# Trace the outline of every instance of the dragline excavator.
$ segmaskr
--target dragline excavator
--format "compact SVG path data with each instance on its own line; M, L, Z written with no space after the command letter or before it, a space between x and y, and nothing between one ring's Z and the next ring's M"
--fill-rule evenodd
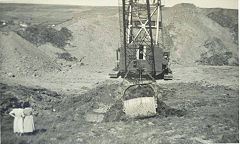
M161 0L119 0L119 10L120 26L121 46L117 49L116 53L117 61L117 65L113 72L109 74L111 78L116 78L121 77L129 81L134 81L134 84L125 89L123 95L123 110L128 116L133 117L143 117L152 116L156 114L157 102L156 92L152 84L156 79L160 79L171 80L172 78L171 71L169 67L169 58L170 54L164 46L163 32L162 13L162 8L163 6ZM139 94L137 97L134 93L138 91L144 91L146 94ZM148 81L148 83L144 83L144 81Z

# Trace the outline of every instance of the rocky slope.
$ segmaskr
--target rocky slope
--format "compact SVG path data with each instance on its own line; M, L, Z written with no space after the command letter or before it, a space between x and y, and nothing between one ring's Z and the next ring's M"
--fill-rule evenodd
M39 43L33 42L33 45L39 46L44 50L46 54L52 56L56 59L62 57L60 53L68 53L62 55L69 57L65 59L77 59L96 68L103 65L111 67L115 66L115 49L117 49L119 45L119 28L118 7L90 7L64 6L54 7L51 5L24 5L4 4L0 6L5 9L9 8L8 11L3 11L0 15L1 21L5 21L6 25L1 25L0 30L3 33L9 33L9 31L13 31L19 34L22 38L17 35L12 33L8 36L1 34L1 39L19 39L16 41L8 42L10 45L2 44L0 48L3 51L7 51L6 47L13 47L18 42L24 43L23 47L27 48L34 36L39 36L39 34L33 34L28 32L29 27L39 25L47 27L51 27L60 31L62 27L66 27L66 29L71 31L72 38L67 42L61 41L63 39L56 39L60 42L61 48L66 50L57 53L55 47L58 47L58 44L47 44L48 41ZM166 46L171 52L171 62L184 65L194 65L198 64L209 65L238 65L238 41L237 39L238 33L237 29L238 25L237 16L238 18L237 10L219 9L202 9L190 4L179 4L169 8L164 8L163 13L165 37L164 36ZM28 7L34 11L30 14L24 9L29 8ZM43 31L45 35L49 34L45 34L49 30ZM55 31L51 28L47 28L53 31ZM31 36L26 36L27 34L31 34ZM47 20L43 18L47 16ZM26 34L23 37L22 33ZM64 43L63 48L61 43ZM45 10L48 8L52 10ZM63 9L61 12L59 8Z
M190 4L178 4L171 8L165 9L163 13L166 35L166 44L169 48L171 52L173 62L183 64L192 65L196 64L213 65L238 65L238 47L236 39L237 31L233 32L234 27L237 25L237 10L217 9L202 9ZM217 18L213 17L217 14ZM226 19L221 19L222 16ZM226 26L223 24L227 23Z
M11 32L7 35L0 35L0 49L1 55L0 62L1 66L0 67L1 71L11 77L20 76L40 76L47 72L59 71L61 68L56 62L43 51L39 49L15 33Z

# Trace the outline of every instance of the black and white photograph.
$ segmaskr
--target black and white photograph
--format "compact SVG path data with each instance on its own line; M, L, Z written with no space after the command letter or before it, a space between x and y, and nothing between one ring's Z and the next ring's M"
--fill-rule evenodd
M239 38L238 34L239 28L238 0L0 0L0 120L0 144L208 144L239 143Z

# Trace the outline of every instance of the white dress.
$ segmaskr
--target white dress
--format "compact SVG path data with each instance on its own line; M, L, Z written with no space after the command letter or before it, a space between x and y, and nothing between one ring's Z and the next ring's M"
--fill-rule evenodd
M23 113L23 109L19 108L15 109L13 109L10 113L10 115L14 115L14 120L13 127L14 133L23 133L23 118L24 114Z
M24 123L24 133L34 132L33 131L35 130L33 118L32 113L32 108L25 108L23 111L23 112L25 116L23 123Z

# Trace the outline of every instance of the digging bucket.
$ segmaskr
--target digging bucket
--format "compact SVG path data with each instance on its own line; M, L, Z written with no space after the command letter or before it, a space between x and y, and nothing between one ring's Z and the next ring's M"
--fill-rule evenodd
M157 102L156 91L152 86L151 84L135 84L137 85L132 85L125 89L122 99L123 103L123 110L128 117L135 118L141 118L155 116L156 114Z

